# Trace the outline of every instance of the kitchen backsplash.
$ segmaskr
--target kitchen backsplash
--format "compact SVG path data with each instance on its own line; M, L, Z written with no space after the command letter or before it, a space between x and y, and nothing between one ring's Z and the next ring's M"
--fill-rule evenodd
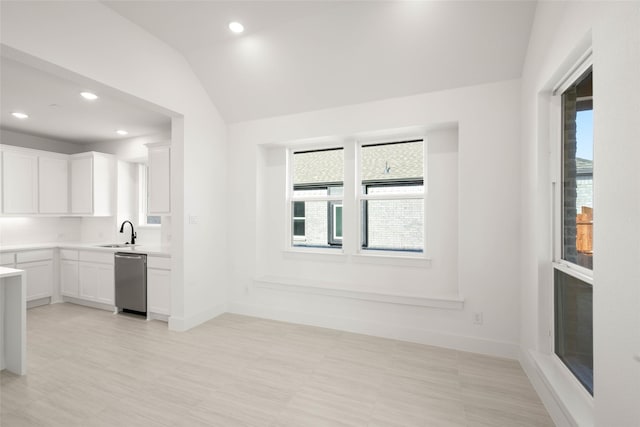
M127 227L124 234L119 234L119 226L114 217L84 217L80 218L68 217L0 217L0 246L56 242L80 242L87 243L98 242L111 243L128 241L130 236L129 228ZM156 246L161 244L167 247L170 236L159 228L144 228L136 227L138 244L151 245ZM166 228L170 228L169 223Z
M82 218L62 217L0 217L0 245L14 245L38 243L53 242L72 242L81 241L81 226Z

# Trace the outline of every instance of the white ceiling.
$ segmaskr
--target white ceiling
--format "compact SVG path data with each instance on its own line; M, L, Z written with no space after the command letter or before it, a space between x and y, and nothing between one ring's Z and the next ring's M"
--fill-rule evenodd
M214 103L228 122L242 121L473 85L520 77L535 9L535 1L475 1L106 1L102 3L174 47L187 58ZM241 35L231 34L226 25L233 20L241 21L247 30Z
M167 134L170 130L170 117L146 109L105 92L104 89L93 88L89 85L77 83L40 70L2 56L0 63L0 128L76 143L92 143L151 135ZM89 102L80 96L81 91L91 91L99 95L99 99ZM16 119L10 114L15 111L27 113L30 117L25 120ZM114 132L118 129L125 129L130 133L126 136L119 136Z

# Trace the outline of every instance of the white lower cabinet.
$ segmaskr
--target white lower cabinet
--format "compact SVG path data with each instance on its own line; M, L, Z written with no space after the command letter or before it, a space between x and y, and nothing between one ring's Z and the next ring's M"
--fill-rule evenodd
M60 261L59 265L60 277L60 295L73 297L77 298L79 295L79 283L78 260L79 255L78 250L60 249L59 255Z
M54 270L53 259L53 250L37 250L33 251L18 252L16 255L16 268L26 271L27 285L27 289L26 296L28 301L45 298L49 298L53 296L53 274Z
M115 284L114 275L113 253L102 253L90 251L78 251L78 298L99 303L110 305L114 305Z
M44 298L51 297L53 290L53 283L52 279L53 275L53 260L41 261L21 264L17 264L17 269L23 270L26 272L27 282L27 291L26 296L28 301Z
M114 298L114 269L112 265L86 262L79 262L78 266L79 288L79 297L85 299L106 304L113 305L115 301Z
M170 258L149 256L147 260L147 308L149 312L169 316L171 313L171 281Z
M78 261L76 260L60 259L60 293L65 296L75 297L79 297L79 274Z

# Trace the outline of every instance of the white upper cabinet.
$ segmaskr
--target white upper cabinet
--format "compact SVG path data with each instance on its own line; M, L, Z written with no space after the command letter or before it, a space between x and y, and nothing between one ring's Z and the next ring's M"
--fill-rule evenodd
M68 199L69 173L68 156L55 157L40 156L38 160L38 166L39 176L38 181L39 193L39 212L45 214L66 214L69 212Z
M2 201L3 213L10 214L34 214L38 213L38 158L36 154L28 151L19 151L3 150L2 157Z
M148 168L149 172L148 181L148 215L169 215L171 212L171 164L170 160L171 154L170 143L154 143L152 144L147 144L148 152Z
M92 152L70 155L71 187L71 214L95 216L110 216L114 214L115 197L115 160L112 155Z

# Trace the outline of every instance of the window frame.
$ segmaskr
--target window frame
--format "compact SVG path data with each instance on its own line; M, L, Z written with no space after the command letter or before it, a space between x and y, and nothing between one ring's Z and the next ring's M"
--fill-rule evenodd
M161 227L162 217L158 215L150 215L160 217L161 222L156 224L152 223L148 223L148 206L149 192L148 188L149 176L149 166L143 163L139 163L138 168L138 227L145 228L152 228L156 229Z
M554 267L562 266L564 272L571 275L580 280L589 279L589 283L593 286L593 270L584 267L563 258L564 235L563 230L563 215L562 211L563 199L563 138L564 118L562 100L562 94L578 80L590 70L593 72L593 61L590 49L588 50L570 71L564 75L560 82L552 91L553 106L552 111L552 119L555 124L553 151L552 174L551 180L553 189L552 214L553 240L552 263Z
M287 174L286 185L286 207L285 248L292 251L313 252L325 252L334 253L338 250L342 253L342 244L331 244L328 234L326 246L315 246L311 245L295 244L296 240L301 243L304 239L295 239L293 232L293 203L298 202L319 202L323 201L327 202L328 210L332 202L337 202L342 204L345 196L344 192L340 195L330 195L329 187L342 187L344 190L344 171L346 162L344 158L345 148L343 143L334 143L336 142L318 145L289 147L286 151L286 170ZM330 151L333 150L342 150L343 154L343 182L332 182L302 185L294 185L294 179L293 175L294 171L293 164L294 154L299 153L318 151ZM294 191L302 189L327 189L327 195L320 195L300 196L294 194ZM330 234L332 227L330 227L331 221L328 220L327 229ZM305 206L305 228L306 226L306 204Z
M563 164L564 138L563 134L564 124L564 111L562 97L565 91L583 77L590 69L593 73L592 49L590 47L580 56L578 60L562 77L550 93L550 122L551 154L550 158L551 186L551 260L549 274L549 281L551 288L549 295L551 299L549 306L550 310L549 339L551 356L558 366L562 367L564 375L587 402L592 402L593 396L563 359L558 355L556 347L556 302L555 298L556 286L556 270L585 283L595 289L594 276L593 270L579 265L563 258L564 237L563 224ZM594 137L594 147L596 142Z
M357 254L361 256L385 256L428 259L427 250L427 229L428 223L427 202L428 144L426 135L405 136L391 137L373 140L369 139L357 140L355 148L355 181L356 195L355 199L358 218ZM368 248L368 223L363 219L367 214L368 200L423 200L423 225L422 250L382 249ZM398 144L422 141L423 145L422 155L423 167L421 184L424 188L421 192L398 194L367 194L367 188L372 187L414 185L416 180L407 179L389 180L376 180L362 181L362 148L369 146Z

